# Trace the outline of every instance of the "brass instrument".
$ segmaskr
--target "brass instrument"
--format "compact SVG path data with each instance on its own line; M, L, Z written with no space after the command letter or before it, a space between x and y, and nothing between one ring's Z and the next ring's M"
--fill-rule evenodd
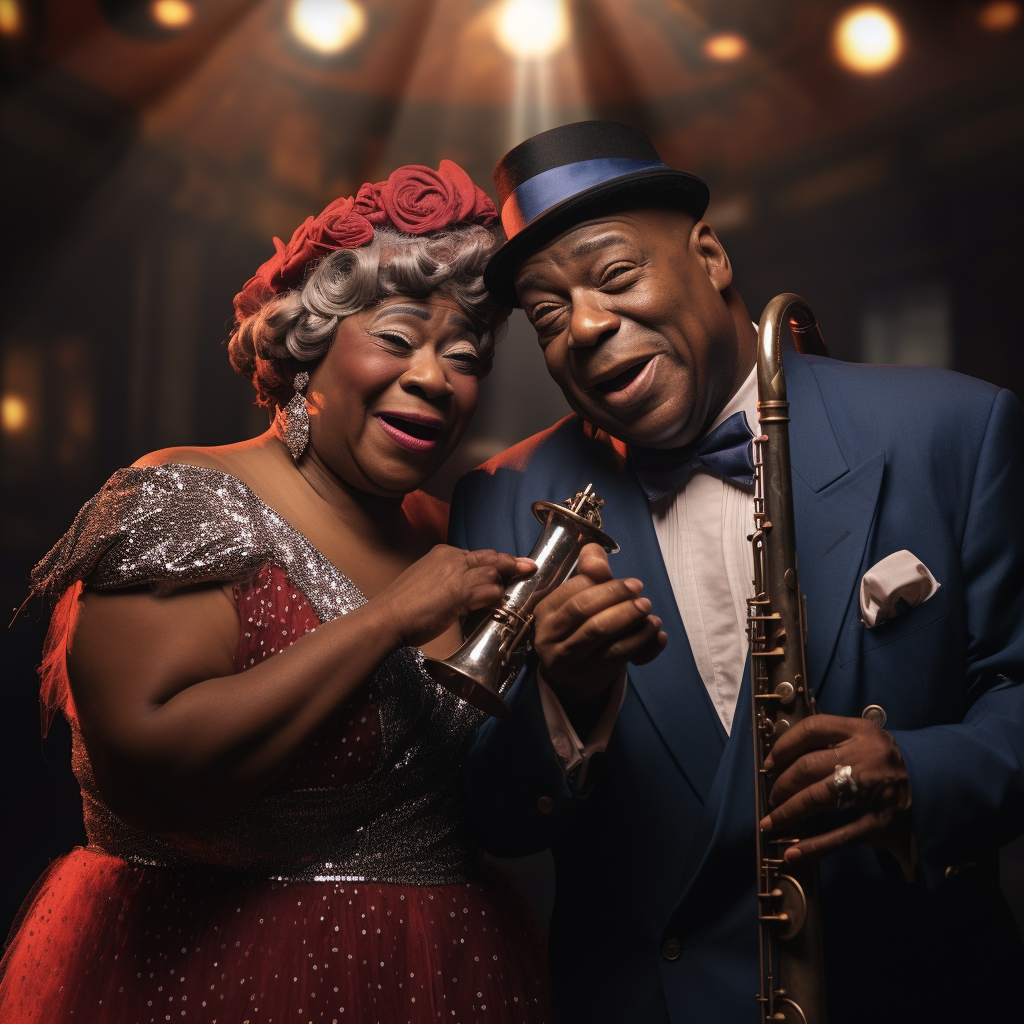
M800 839L795 832L783 837L762 834L758 823L769 812L768 797L774 780L763 764L778 735L818 711L806 677L806 612L798 578L789 443L789 406L782 363L781 331L788 324L799 352L828 355L815 315L801 297L786 292L775 297L764 310L758 330L757 375L761 436L754 439L755 486L753 548L755 596L748 600L748 635L750 643L754 746L759 935L762 1021L784 1021L790 1024L827 1024L818 866L813 863L787 865L781 854Z
M540 601L569 577L575 567L581 550L588 543L599 542L609 554L618 550L618 545L601 530L600 508L605 504L588 486L560 505L545 501L533 502L532 511L544 528L529 555L537 564L536 570L509 582L498 605L488 611L457 652L445 660L425 659L424 669L438 682L475 707L497 717L508 717L510 711L500 696L515 678L532 646L533 610Z

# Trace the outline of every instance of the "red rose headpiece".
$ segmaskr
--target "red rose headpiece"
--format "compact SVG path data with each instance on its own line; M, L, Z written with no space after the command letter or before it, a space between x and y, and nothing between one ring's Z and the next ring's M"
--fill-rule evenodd
M355 196L337 199L315 218L311 216L296 229L287 245L274 237L275 255L261 266L233 300L238 322L257 311L272 296L301 284L308 264L336 250L358 248L372 240L375 226L390 225L408 234L422 235L461 223L489 225L497 221L497 211L489 197L473 183L468 174L452 161L442 160L437 171L421 165L408 165L396 169L385 182L363 184Z

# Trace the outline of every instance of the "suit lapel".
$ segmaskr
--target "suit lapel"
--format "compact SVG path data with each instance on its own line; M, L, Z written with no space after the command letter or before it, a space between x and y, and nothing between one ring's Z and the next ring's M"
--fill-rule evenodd
M616 496L616 511L620 506L623 510L621 551L611 563L619 578L637 577L645 583L644 595L650 599L669 639L665 651L649 664L629 666L629 677L635 691L680 768L703 801L708 797L725 743L726 735L696 666L663 559L647 500L631 470L627 469L621 478L621 486ZM621 522L617 512L606 520L610 525Z
M737 702L737 709L732 729L712 785L709 797L683 866L682 878L685 888L679 904L686 900L695 880L702 871L714 848L732 845L753 830L754 819L753 750L750 684L750 665L748 657Z
M818 385L808 361L790 348L784 354L784 365L791 408L790 436L799 579L807 601L808 671L813 688L820 688L850 602L858 588L858 576L884 473L884 454L880 452L850 470L831 427Z
M727 736L697 670L663 560L648 502L629 464L618 459L614 467L603 459L594 480L595 488L606 501L602 514L605 530L620 544L620 552L611 557L611 567L617 578L636 577L644 582L644 596L650 599L669 639L666 651L645 666L629 665L629 681L682 772L703 802L708 797Z

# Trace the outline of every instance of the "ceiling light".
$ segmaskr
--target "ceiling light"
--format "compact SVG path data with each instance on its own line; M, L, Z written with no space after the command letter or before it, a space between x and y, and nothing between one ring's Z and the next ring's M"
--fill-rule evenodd
M841 63L851 70L861 74L875 74L885 71L896 63L903 51L903 34L899 23L892 13L883 6L874 4L865 4L848 9L837 22L834 34L834 43L836 54Z
M703 52L710 59L721 62L729 62L737 60L745 56L748 51L748 45L746 40L743 36L733 33L720 33L707 38L703 45Z
M27 402L21 396L14 394L6 394L0 400L0 424L4 433L16 433L21 431L27 424L29 417L29 408Z
M505 0L498 10L496 32L499 43L508 53L519 59L537 59L551 56L567 42L569 35L569 20L563 0Z
M367 20L363 6L353 0L293 0L289 13L290 28L297 40L305 46L319 53L327 55L340 53L355 44L365 32Z
M20 4L17 0L0 0L0 35L8 37L14 37L20 34L23 22Z
M163 28L172 29L180 29L185 27L193 21L195 16L195 10L192 3L187 0L153 0L150 6L150 10L153 20Z
M1021 21L1022 13L1021 4L1010 0L996 0L984 5L977 13L978 24L985 30L995 32L1006 31L1014 27Z

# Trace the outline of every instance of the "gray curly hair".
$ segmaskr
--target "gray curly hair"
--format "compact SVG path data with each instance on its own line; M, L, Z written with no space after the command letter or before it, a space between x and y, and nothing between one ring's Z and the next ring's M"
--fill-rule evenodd
M242 319L228 340L229 359L236 372L252 380L259 405L284 406L294 393L293 377L326 355L342 319L389 297L423 298L438 291L453 299L475 327L484 374L490 369L494 346L504 332L510 310L494 303L483 283L483 268L503 239L499 228L464 224L423 236L410 235L389 226L376 226L372 242L358 248L337 250L319 261L300 287L275 295L253 314Z

